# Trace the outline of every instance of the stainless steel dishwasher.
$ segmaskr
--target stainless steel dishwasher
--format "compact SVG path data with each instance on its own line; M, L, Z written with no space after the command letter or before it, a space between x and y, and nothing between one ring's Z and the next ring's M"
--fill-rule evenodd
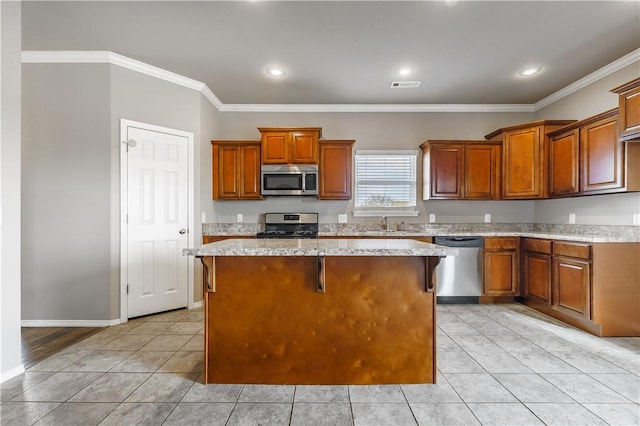
M483 238L475 236L443 236L434 238L434 244L458 248L459 256L448 256L442 259L436 270L436 289L437 303L478 303L478 299L482 292L483 259L482 261Z

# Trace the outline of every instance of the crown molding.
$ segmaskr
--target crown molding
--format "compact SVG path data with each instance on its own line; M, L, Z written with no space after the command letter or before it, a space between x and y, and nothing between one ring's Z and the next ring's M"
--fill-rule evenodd
M340 113L357 112L409 112L428 113L441 112L445 113L494 112L535 112L633 63L640 61L640 48L533 104L223 104L205 83L186 77L110 51L22 51L22 63L105 63L112 64L198 91L217 109L222 112L336 112Z
M636 62L640 61L640 49L636 49L628 54L586 76L548 96L540 100L534 104L534 110L537 111L573 93L599 80Z

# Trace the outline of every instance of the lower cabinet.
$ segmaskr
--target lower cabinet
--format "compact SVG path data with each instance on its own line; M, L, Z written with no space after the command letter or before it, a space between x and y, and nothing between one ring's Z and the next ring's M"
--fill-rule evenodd
M534 300L547 305L551 305L551 272L552 268L551 249L551 241L528 238L524 238L522 242L522 255L523 263L522 267L523 277L523 296L531 300Z
M591 260L590 245L575 243L554 242L553 271L553 304L555 308L567 314L590 319L590 293L591 283L590 266Z
M586 243L570 241L547 240L532 238L523 238L521 243L522 249L522 296L518 300L539 311L598 336L640 336L640 287L637 280L640 275L640 243Z
M491 301L490 297L512 297L519 294L518 287L518 237L488 237L484 239L483 262L483 296L486 296L480 301L485 302Z

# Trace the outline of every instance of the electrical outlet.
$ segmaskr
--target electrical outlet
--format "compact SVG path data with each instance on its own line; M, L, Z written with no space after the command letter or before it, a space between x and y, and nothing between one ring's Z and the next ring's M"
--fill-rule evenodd
M484 215L484 222L487 223L491 223L491 214L487 213L485 214Z
M435 223L436 221L436 215L434 213L430 213L429 216L429 222L431 223Z
M575 224L576 222L576 214L574 213L570 213L569 216L569 224Z
M237 219L236 219L238 223L242 223L243 221L243 214L239 213L237 215Z
M203 212L201 214L201 223L206 223L206 214L207 213Z
M347 223L347 214L339 214L338 217L338 223Z
M640 225L640 213L634 213L633 216L633 225Z

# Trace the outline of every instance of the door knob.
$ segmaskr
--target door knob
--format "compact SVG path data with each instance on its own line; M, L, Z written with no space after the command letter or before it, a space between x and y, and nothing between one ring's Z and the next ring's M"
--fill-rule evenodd
M184 234L188 231L187 230L183 228L184 229L180 229L179 232L180 234Z

